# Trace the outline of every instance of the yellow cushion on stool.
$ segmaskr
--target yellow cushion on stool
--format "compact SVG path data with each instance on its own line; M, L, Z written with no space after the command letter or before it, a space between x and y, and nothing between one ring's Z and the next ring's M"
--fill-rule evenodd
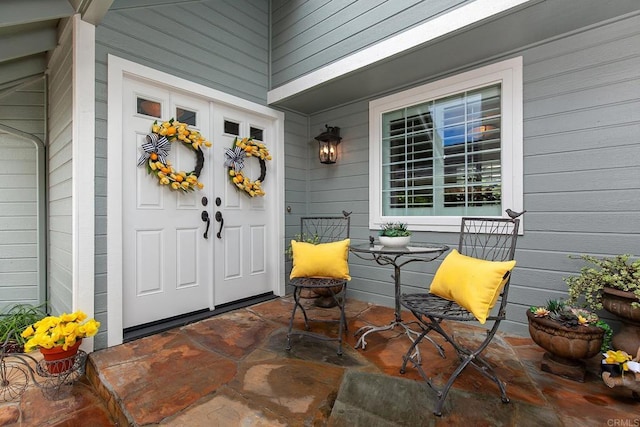
M450 254L446 256L436 273L431 285L430 292L448 300L454 301L474 315L480 323L484 324L509 277L511 270L515 267L516 261L489 261L461 255L455 248Z
M305 242L291 241L293 264L290 278L306 277L329 278L351 280L349 273L348 259L350 239L346 239L341 241L327 243L315 244Z

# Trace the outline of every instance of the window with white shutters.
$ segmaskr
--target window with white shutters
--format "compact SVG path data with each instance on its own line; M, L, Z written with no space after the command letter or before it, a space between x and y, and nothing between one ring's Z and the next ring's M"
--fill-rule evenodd
M370 170L371 180L371 229L393 220L407 222L416 230L456 231L460 216L502 216L505 208L518 209L522 204L522 76L521 61L509 60L498 64L433 83L374 101L370 104L371 140ZM492 67L497 72L488 72Z

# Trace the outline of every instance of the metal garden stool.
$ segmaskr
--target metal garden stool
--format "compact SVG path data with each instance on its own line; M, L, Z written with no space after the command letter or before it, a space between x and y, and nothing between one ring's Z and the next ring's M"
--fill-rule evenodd
M407 362L411 361L427 384L437 393L439 398L433 414L441 415L444 402L450 389L457 378L467 366L472 366L489 379L498 385L503 403L509 402L503 382L497 376L493 369L481 354L490 343L498 329L500 322L505 319L508 292L515 251L519 225L519 219L474 218L464 217L462 221L458 249L459 255L452 252L445 259L436 273L429 293L402 294L400 301L402 305L411 311L417 318L423 330L403 357L403 362L400 372L405 373ZM436 387L425 373L414 354L414 349L430 331L435 331L453 346L460 360L459 365L450 377L443 388ZM468 264L492 268L499 264L503 270L496 272L495 286L491 303L485 305L484 315L474 314L457 303L476 292L475 287L480 287L479 267L465 276L464 269L457 264L452 274L443 271L450 255L464 262L470 261L477 264ZM445 331L441 324L442 320L451 321L488 321L490 326L483 341L475 348L469 348L454 340L453 335ZM470 286L471 292L465 291L463 297L456 302L433 293L440 274L449 274L447 280L456 283L452 288L458 286L458 275ZM497 312L491 313L491 307L500 300ZM463 301L464 306L469 306L468 301ZM490 263L485 261L500 261Z
M294 287L294 306L291 314L287 336L287 350L291 350L291 335L310 335L318 339L336 341L338 342L338 355L342 355L342 346L343 336L347 331L345 312L347 285L348 278L326 277L318 277L325 274L306 277L296 277L290 279L289 284ZM350 219L347 215L340 217L301 217L301 227L298 241L310 243L315 245L340 242L349 239ZM339 308L339 319L313 319L309 318L305 309L300 302L300 296L303 289L313 290L326 289ZM338 323L338 336L334 338L310 332L309 321L314 322L321 322ZM293 325L296 312L298 308L303 312L306 331L293 330ZM296 267L296 260L294 251L294 270ZM348 258L348 246L344 255ZM346 257L343 261L346 265Z

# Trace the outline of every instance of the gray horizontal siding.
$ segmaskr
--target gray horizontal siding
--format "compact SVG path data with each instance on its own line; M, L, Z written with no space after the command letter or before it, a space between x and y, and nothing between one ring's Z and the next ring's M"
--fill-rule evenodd
M38 227L37 148L34 142L6 134L0 133L0 310L17 303L38 305L44 298L40 293L38 234ZM39 112L42 116L44 110L41 104ZM7 116L0 113L0 117Z
M44 105L44 78L18 89L11 93L3 93L0 97L0 123L4 125L25 133L35 136L40 140L44 142L44 124L45 120Z
M299 221L301 216L305 216L307 212L308 175L309 151L308 118L299 114L291 113L287 113L285 124L285 187L286 191L285 196L285 205L291 208L291 212L286 214L285 219L285 225L288 230L293 230L293 233L286 233L286 238L291 238L295 233L299 232Z
M272 77L271 86L276 87L408 29L453 8L457 7L471 0L369 0L365 1L343 0L325 0L321 1L291 2L272 1L272 48L271 69Z
M309 149L310 139L308 129L308 117L294 113L287 113L285 119L285 195L285 232L285 248L293 237L300 232L300 218L308 214L308 206L307 202L308 192L308 181ZM291 267L290 260L285 260L286 263L282 280L286 283Z
M633 253L639 256L640 220L640 54L640 17L635 16L590 29L509 55L524 56L524 198L527 211L524 235L519 238L516 267L509 296L508 319L502 329L527 335L525 311L529 305L546 303L547 299L566 296L566 286L562 279L578 272L582 263L568 256L583 253L602 255ZM312 133L328 124L341 127L343 141L340 145L338 164L321 166L310 152L309 187L309 214L334 214L344 209L352 211L352 238L355 244L364 242L377 231L368 229L368 100L354 103L311 116L310 128ZM391 306L393 302L393 282L390 269L350 256L351 280L349 293L352 297ZM413 264L403 276L407 291L426 289L439 262ZM431 241L456 246L456 233L414 233L414 241Z
M38 149L33 141L13 136L0 131L0 310L15 304L29 304L38 305L45 301L44 284L44 261L39 259L38 218L38 176L37 163ZM0 124L14 129L44 141L45 109L44 78L12 92L4 92L0 98Z
M99 64L106 64L106 55L110 53L246 99L263 104L266 100L268 64L268 8L266 2L210 0L206 1L110 10L96 32L97 51L96 59Z

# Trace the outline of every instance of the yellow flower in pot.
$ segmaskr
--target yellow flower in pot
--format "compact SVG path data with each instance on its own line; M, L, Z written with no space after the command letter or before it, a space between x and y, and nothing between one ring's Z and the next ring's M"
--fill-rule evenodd
M60 346L64 351L83 338L94 336L99 331L100 323L93 318L85 322L87 315L80 310L70 314L64 313L59 316L48 316L28 327L21 333L22 337L29 340L25 344L25 351L29 352L39 348L49 349Z
M47 368L50 373L57 374L69 370L73 366L76 354L83 338L90 337L96 335L101 323L93 319L86 320L88 316L80 310L70 314L64 313L59 316L48 316L27 327L20 335L27 340L24 347L27 353L38 348L47 362Z

